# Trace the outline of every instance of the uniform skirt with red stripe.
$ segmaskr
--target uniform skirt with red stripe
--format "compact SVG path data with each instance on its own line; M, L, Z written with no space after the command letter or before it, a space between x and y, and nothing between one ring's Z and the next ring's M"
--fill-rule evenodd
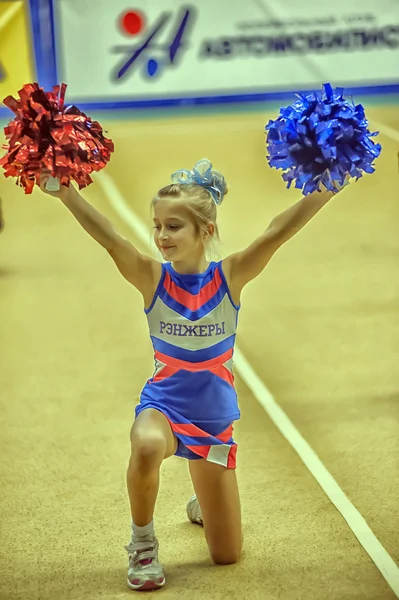
M231 469L236 469L236 461L237 445L234 441L233 436L233 425L230 421L208 422L198 421L194 422L189 420L166 405L157 401L146 401L137 405L135 411L136 417L145 410L151 408L160 411L168 420L172 430L178 440L178 446L175 454L183 458L190 460L204 459L209 461Z

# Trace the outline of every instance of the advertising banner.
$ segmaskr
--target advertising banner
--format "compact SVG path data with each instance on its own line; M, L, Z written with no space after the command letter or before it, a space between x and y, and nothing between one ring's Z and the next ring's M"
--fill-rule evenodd
M264 93L296 89L319 89L324 81L343 87L399 85L399 3L395 0L338 0L332 3L325 0L200 0L193 2L178 0L137 0L133 3L123 0L53 0L58 80L68 83L68 94L74 101L105 102L175 98L182 99Z

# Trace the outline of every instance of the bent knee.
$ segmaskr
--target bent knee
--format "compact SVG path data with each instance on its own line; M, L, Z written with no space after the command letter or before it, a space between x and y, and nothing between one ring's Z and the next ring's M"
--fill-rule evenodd
M240 539L235 538L231 539L229 543L220 544L220 540L213 540L214 543L208 539L208 545L211 557L214 563L220 565L228 565L236 563L239 561L242 553L244 539L242 529Z
M240 551L229 550L224 552L211 552L211 557L214 563L218 565L229 565L237 563L239 561L241 553Z
M239 547L234 544L228 547L224 547L220 548L214 547L215 548L210 547L210 551L211 557L214 563L220 565L228 565L236 563L239 561L242 551L242 540L240 547Z
M131 449L130 466L142 467L146 469L151 466L158 466L162 461L165 454L166 446L166 442L162 435L157 433L153 434L149 433L148 434L140 432L132 435L131 440Z

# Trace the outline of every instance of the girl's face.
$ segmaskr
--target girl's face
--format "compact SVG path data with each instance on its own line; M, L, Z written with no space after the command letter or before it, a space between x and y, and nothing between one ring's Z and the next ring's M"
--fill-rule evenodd
M162 199L155 202L154 209L154 239L157 247L164 259L168 262L174 262L185 261L189 259L199 258L205 251L203 240L196 230L190 211L182 202L172 199Z

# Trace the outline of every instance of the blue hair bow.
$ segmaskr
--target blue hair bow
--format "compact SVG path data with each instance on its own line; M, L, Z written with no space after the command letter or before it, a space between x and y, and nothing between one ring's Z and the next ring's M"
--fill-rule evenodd
M212 163L207 159L205 158L198 161L194 166L192 171L186 169L182 169L172 174L171 177L172 182L178 184L196 184L208 190L212 196L213 200L217 205L221 204L227 188L224 177L220 172L212 170Z

